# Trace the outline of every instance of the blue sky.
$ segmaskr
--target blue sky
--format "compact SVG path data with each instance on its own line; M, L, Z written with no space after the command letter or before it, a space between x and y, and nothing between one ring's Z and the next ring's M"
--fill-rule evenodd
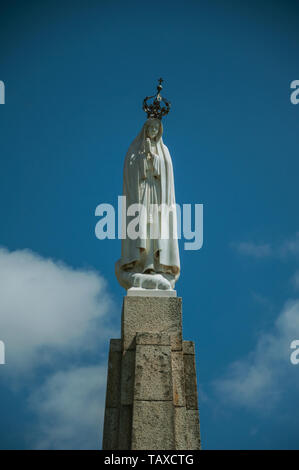
M104 402L108 340L111 336L118 337L123 290L115 280L114 265L120 254L120 240L98 240L95 236L95 207L103 202L115 205L122 188L122 166L127 148L146 120L141 105L144 97L154 92L157 78L164 77L164 94L172 103L171 113L164 119L164 139L173 159L177 203L204 204L204 245L200 251L185 251L181 242L181 276L176 290L183 299L183 337L196 343L203 449L298 448L298 408L299 366L291 365L289 343L299 337L299 292L298 143L299 107L290 103L290 82L299 78L298 49L298 6L289 1L189 1L140 2L60 1L2 3L0 15L0 78L6 85L6 103L0 107L0 203L1 207L0 258L0 339L6 342L6 366L0 366L0 448L95 448L99 445Z

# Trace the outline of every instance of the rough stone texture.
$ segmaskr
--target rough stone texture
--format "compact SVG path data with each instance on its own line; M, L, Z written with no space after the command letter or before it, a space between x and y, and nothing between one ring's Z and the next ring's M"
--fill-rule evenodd
M161 345L170 346L170 336L166 333L137 333L136 338L136 345Z
M197 383L196 377L195 360L195 354L184 354L184 367L185 385L185 389L186 405L187 409L193 409L198 410L198 406Z
M160 345L136 345L136 352L135 379L134 396L134 400L151 400L172 401L172 385L171 362L171 351L170 346Z
M110 450L117 448L118 444L119 418L120 385L121 363L121 340L117 339L111 339L110 342L109 358L108 363L108 374L106 394L106 400L103 439L103 448Z
M118 407L119 403L120 380L121 364L121 340L111 339L110 344L109 358L108 365L108 375L106 395L106 408L114 407Z
M110 352L122 352L121 341L120 339L111 339L110 342Z
M175 448L174 437L174 427L173 406L171 401L135 401L134 405L133 414L132 439L132 449L137 450L171 450Z
M181 351L172 351L172 367L173 389L173 400L174 406L186 406L185 394L185 390L184 367L184 362L183 355Z
M181 298L175 297L135 297L125 297L124 301L122 317L122 333L123 349L135 349L135 337L137 332L150 333L166 333L171 335L172 349L182 350Z
M195 351L194 342L190 341L183 341L183 353L186 354L190 354L195 355Z
M105 413L103 440L103 449L109 450L113 450L118 448L118 441L119 419L119 408L106 408Z
M123 352L122 356L121 365L121 405L132 405L133 401L134 380L135 368L135 351L128 350Z
M122 318L122 340L111 340L110 344L103 444L103 449L114 450L144 449L149 450L192 450L200 448L200 436L194 343L190 341L182 341L182 331L181 320L182 314L181 299L176 297L137 297L131 296L124 299Z
M187 427L186 407L175 407L174 409L175 435L175 449L178 450L186 450L191 449L193 448L188 446L187 437L188 432Z
M198 410L186 410L186 420L187 424L186 428L187 432L187 449L198 450L201 448L200 433L199 417Z
M122 405L120 408L119 424L118 441L118 446L113 450L126 450L131 449L132 424L132 405Z

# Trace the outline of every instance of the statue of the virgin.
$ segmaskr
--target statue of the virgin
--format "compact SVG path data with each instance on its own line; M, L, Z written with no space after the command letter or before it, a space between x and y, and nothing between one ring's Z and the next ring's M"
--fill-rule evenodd
M177 221L172 160L168 149L162 140L163 128L161 120L163 115L168 113L171 104L160 96L161 87L161 79L157 88L158 92L153 103L148 105L147 100L154 97L145 98L143 108L147 112L148 118L141 131L130 146L125 158L123 177L123 196L125 196L126 209L122 214L122 223L125 236L122 240L121 258L116 262L116 275L119 282L126 289L132 288L155 289L167 290L173 289L180 272L180 264L177 234ZM165 101L166 107L160 107L161 100Z

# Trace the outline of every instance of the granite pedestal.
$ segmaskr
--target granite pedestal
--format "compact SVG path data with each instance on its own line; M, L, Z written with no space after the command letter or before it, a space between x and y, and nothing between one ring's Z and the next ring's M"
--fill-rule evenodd
M190 341L182 341L182 299L174 296L149 296L129 295L124 298L122 314L122 330L121 339L111 339L109 355L103 442L103 450L193 450L200 449L200 433L194 343Z

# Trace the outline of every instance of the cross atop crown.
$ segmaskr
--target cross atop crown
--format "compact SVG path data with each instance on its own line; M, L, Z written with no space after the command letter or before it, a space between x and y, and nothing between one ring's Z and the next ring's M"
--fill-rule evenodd
M171 106L170 102L165 98L161 96L163 78L158 78L157 92L155 95L147 97L143 100L143 109L147 114L147 118L156 118L162 120L162 117L168 114ZM160 106L162 101L166 106ZM148 103L148 100L150 100L153 99L152 103Z

